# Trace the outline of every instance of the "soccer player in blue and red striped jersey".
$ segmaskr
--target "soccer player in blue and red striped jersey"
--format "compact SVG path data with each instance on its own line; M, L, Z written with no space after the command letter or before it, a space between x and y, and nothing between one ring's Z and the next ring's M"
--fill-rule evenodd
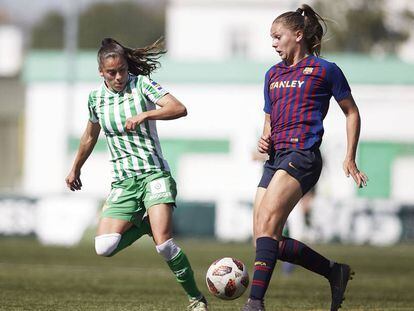
M323 120L327 113L330 99L333 95L346 117L347 149L343 167L346 177L352 176L358 187L366 186L367 176L358 170L355 159L360 129L360 116L346 78L338 66L319 57L324 30L321 23L325 24L324 20L308 5L303 5L297 11L284 13L275 19L271 27L272 46L283 60L269 69L265 76L264 94L265 100L264 110L265 118L263 133L258 143L259 152L269 154L269 159L265 164L262 178L259 183L254 206L254 235L256 246L256 256L250 297L241 310L246 311L265 310L264 299L277 259L300 265L311 271L324 276L329 281L332 297L331 310L338 310L343 300L346 287L352 273L349 265L337 263L326 258L299 241L289 238L283 237L282 232L285 223L291 211L297 203L318 181L322 167L322 161L319 149L324 131Z

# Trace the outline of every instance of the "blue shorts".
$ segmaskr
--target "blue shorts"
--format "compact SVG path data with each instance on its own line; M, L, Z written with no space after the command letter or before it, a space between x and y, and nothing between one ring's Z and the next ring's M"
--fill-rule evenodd
M258 186L258 187L267 188L276 171L280 169L284 170L290 174L293 177L299 181L303 195L309 191L317 182L320 176L322 167L322 160L319 148L314 148L305 150L295 149L287 149L277 150L275 153L271 154L269 160L265 162L263 174Z

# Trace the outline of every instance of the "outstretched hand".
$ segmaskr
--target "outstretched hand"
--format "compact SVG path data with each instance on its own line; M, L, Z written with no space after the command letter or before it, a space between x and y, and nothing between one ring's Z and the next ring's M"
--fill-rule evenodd
M71 171L65 180L68 188L72 191L79 190L81 190L82 184L80 177L80 171L79 173L72 171Z
M356 164L354 160L349 159L345 159L343 163L343 169L347 177L352 176L352 177L359 188L361 188L365 186L367 186L368 176L363 172L359 171Z

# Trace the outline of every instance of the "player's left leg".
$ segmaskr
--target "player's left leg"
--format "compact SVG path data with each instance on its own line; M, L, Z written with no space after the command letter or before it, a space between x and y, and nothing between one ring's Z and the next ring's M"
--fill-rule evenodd
M279 241L278 261L279 260L283 261L282 262L282 274L286 276L287 276L291 275L294 271L295 267L295 264L291 262L284 260L283 259L281 255L281 246ZM289 237L290 232L289 227L290 229L289 217L286 223L282 233L283 237L283 239L287 237Z
M341 306L344 296L348 281L351 279L354 273L348 265L334 262L328 259L303 243L297 240L288 237L284 237L279 243L278 259L295 264L299 265L328 279L330 285L332 298L331 307L331 311L336 311Z
M327 278L329 278L330 273L334 263L309 247L305 244L295 239L284 236L282 240L279 243L279 250L278 259L287 262L294 264L299 265L313 272L321 275Z
M152 206L148 208L148 213L154 241L156 245L157 252L164 258L173 273L175 274L177 282L180 283L189 298L190 302L189 310L203 311L207 310L207 302L202 294L197 287L194 277L194 274L189 261L186 255L176 243L172 237L172 204L161 203Z

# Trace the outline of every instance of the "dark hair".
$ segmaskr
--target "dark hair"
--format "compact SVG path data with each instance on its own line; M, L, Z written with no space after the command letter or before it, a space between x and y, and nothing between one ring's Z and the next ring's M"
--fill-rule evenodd
M109 57L123 57L126 59L128 66L128 71L134 75L142 75L149 76L154 70L160 66L158 59L166 52L163 47L163 38L158 39L157 41L150 45L142 48L130 48L124 46L112 38L104 38L101 43L101 46L98 52L97 59L98 57L98 63L101 68L104 60Z
M282 14L275 19L273 23L283 23L287 27L293 31L299 30L303 31L304 35L305 42L309 53L318 56L320 55L322 38L326 31L327 27L325 20L308 5L302 4L300 8L295 11L287 12ZM323 29L322 23L325 27Z

